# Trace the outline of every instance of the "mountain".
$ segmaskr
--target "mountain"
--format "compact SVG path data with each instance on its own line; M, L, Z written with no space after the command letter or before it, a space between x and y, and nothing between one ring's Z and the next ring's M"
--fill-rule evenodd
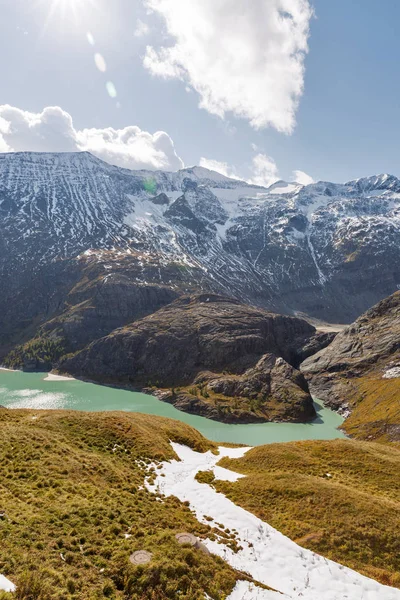
M269 188L258 187L199 167L184 169L175 173L127 170L112 166L86 153L58 154L11 153L0 155L0 273L3 283L0 296L1 330L0 348L8 348L49 320L57 318L73 330L77 321L89 332L76 346L94 338L97 330L103 334L188 292L214 291L278 312L301 313L333 322L350 322L375 302L395 291L400 280L400 182L395 177L386 175L354 181L343 185L321 182L306 186L278 182ZM110 317L100 295L113 296L113 288L119 309Z
M348 417L343 427L353 437L391 441L400 441L400 291L379 303L360 317L351 325L338 334L329 346L304 361L300 367L309 381L312 392L333 408L342 410Z
M60 372L104 383L132 386L140 389L153 387L160 399L170 402L182 410L224 422L307 421L317 417L305 378L295 367L301 361L308 346L315 344L322 348L332 338L316 333L315 328L302 319L269 313L224 297L209 294L195 297L182 297L148 316L116 330L91 344L71 357L61 360L58 366Z

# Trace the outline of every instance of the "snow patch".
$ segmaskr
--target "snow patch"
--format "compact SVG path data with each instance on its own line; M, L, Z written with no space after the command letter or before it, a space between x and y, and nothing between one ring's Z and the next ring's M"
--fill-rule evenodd
M400 366L396 366L387 370L383 375L384 380L385 379L389 379L398 378L400 377Z
M302 186L301 184L282 181L278 181L267 188L268 195L269 194L277 195L282 194L287 194L294 193L300 190Z
M200 522L207 523L206 515L226 528L237 531L237 540L243 549L235 553L228 547L216 541L205 540L205 544L211 552L221 557L234 568L248 573L256 580L284 594L283 598L310 600L400 600L400 590L382 585L348 568L329 560L299 546L266 523L232 502L221 493L217 493L213 487L196 481L195 476L200 471L213 470L222 456L238 457L244 454L249 448L220 448L220 454L216 456L210 452L202 454L176 443L171 444L180 461L162 462L154 484L145 483L148 490L169 496L174 495L182 501L189 501L191 508ZM271 598L275 596L247 595L248 600ZM240 596L235 594L231 599L239 600Z
M16 587L12 582L2 575L0 575L0 590L6 592L14 592L16 591Z
M215 466L213 470L216 479L222 481L227 481L234 482L241 478L246 477L243 475L224 468L223 467Z

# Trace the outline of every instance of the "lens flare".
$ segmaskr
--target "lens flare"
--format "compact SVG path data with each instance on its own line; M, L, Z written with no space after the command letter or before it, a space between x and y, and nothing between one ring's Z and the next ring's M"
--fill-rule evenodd
M107 67L106 62L104 58L100 53L96 53L94 56L95 65L100 72L105 73L107 69Z
M116 98L117 96L117 91L115 86L112 81L108 81L106 84L106 88L108 93L111 98Z

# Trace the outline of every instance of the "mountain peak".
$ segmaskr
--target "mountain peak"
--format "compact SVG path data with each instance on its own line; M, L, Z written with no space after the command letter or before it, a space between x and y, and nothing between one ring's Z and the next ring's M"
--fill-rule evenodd
M205 167L199 166L192 166L180 170L181 173L187 173L201 180L202 179L214 181L228 182L231 181L242 181L238 178L229 177L217 171L212 170Z
M349 182L345 185L352 186L357 186L357 188L363 191L367 191L377 189L383 189L395 191L395 189L400 188L400 183L399 179L395 176L391 174L385 173L380 174L362 178Z
M303 185L296 182L288 182L283 180L279 180L270 185L267 189L268 193L273 194L287 194L295 192L299 190Z

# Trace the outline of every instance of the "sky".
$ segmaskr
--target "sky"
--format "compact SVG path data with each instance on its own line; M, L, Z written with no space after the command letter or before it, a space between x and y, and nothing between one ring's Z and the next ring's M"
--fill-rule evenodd
M111 0L0 0L0 151L65 151L88 150L105 160L123 167L173 170L197 164L267 186L278 178L306 183L316 180L342 182L379 173L400 174L398 144L400 133L400 79L398 75L400 40L396 30L400 17L400 4L395 0L313 0Z

